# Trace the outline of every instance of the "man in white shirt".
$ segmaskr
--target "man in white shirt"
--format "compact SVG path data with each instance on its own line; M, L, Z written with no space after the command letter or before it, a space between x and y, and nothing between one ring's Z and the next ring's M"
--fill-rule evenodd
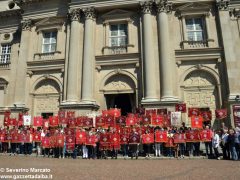
M216 159L220 160L218 149L220 140L219 135L218 136L216 129L214 132L214 136L212 140L212 146L213 146Z

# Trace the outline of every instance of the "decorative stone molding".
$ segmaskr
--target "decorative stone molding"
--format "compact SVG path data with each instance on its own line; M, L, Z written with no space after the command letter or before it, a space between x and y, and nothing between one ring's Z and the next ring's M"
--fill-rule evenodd
M30 31L33 24L32 20L28 19L29 20L25 20L21 23L22 27L22 30L25 31Z
M145 2L140 2L141 10L142 14L151 14L152 12L153 2L151 1L143 1Z
M228 10L229 8L229 6L230 0L216 0L216 4L219 10Z
M165 12L166 13L170 13L172 10L172 2L170 2L167 0L155 0L157 8L157 13Z
M80 9L74 9L70 11L69 16L71 21L79 21L80 19Z
M230 11L230 15L233 16L238 19L240 18L240 9L236 8L235 8Z
M89 7L91 8L87 8L82 10L84 14L86 20L87 19L95 19L96 17L96 12L94 8L95 7Z

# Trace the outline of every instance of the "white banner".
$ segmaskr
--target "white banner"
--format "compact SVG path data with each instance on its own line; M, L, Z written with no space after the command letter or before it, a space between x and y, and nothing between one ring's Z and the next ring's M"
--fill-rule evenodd
M24 120L23 124L26 126L30 126L31 124L31 116L29 115L24 115L23 118L23 122Z
M181 118L181 112L171 112L171 125L174 126L179 126L177 127L181 126L182 121Z

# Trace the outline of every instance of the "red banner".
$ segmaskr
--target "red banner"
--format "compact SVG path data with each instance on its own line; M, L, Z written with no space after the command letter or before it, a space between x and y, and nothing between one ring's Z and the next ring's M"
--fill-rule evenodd
M131 126L135 126L136 124L136 117L135 116L133 117L127 117L126 120L126 126L129 126L127 127Z
M108 115L115 117L120 117L121 115L121 109L113 108L112 107L109 111Z
M4 114L4 126L8 126L9 124L8 125L10 117L11 113L11 111L5 111Z
M203 121L211 121L212 119L212 112L210 111L201 111L201 116L203 117Z
M17 126L18 125L17 120L16 118L10 118L8 124L10 126Z
M186 142L199 142L200 140L199 131L195 130L189 130L191 131L186 131Z
M66 111L60 110L59 112L58 110L59 124L67 124Z
M223 119L227 117L227 109L218 109L216 110L215 111L216 119L220 119L218 120Z
M73 143L66 143L66 149L69 150L73 151L75 148L75 144Z
M64 135L60 134L62 135L57 135L56 138L56 142L55 147L64 147Z
M234 107L233 105L233 114L235 127L240 127L240 106L239 105L235 105Z
M117 133L112 133L114 134L110 134L110 139L111 147L115 149L120 149L120 135Z
M42 147L45 148L50 148L50 138L45 136L45 137L42 138Z
M128 144L129 138L129 134L120 134L120 144Z
M151 116L149 115L147 116L142 116L142 121L143 125L150 125L151 123Z
M124 125L126 124L126 117L125 116L121 116L116 119L117 124Z
M178 144L176 143L185 143L185 134L181 133L176 133L176 135L175 133L173 137L174 143Z
M96 127L103 127L105 124L105 118L102 116L97 116L96 119Z
M67 111L67 118L75 118L75 112L73 111Z
M165 116L159 114L157 115L153 115L152 118L152 123L150 123L154 126L162 126L163 125L164 117Z
M68 118L68 124L69 128L75 128L77 123L76 122L76 118Z
M95 146L96 145L97 137L96 135L87 135L86 141L86 145Z
M84 127L84 117L80 116L81 117L77 117L76 120L76 126L80 127Z
M140 142L140 135L137 133L131 133L129 137L129 144L139 144Z
M6 142L6 135L4 134L0 134L0 142Z
M93 127L93 118L85 117L84 120L84 127L91 128L89 127Z
M24 114L20 113L18 115L18 127L21 126L23 126L23 115Z
M191 119L191 127L193 128L197 128L202 129L202 124L203 120L202 116L192 116Z
M166 108L164 109L157 109L157 114L160 115L166 115L167 113L167 109Z
M86 132L85 131L77 130L76 133L76 144L81 144L79 145L86 144Z
M43 119L43 129L48 129L49 127L49 120L47 119Z
M58 116L53 116L49 117L49 126L51 127L55 127L59 125L59 121Z
M66 136L74 136L75 132L74 134L74 129L70 128L65 128L64 131Z
M196 116L200 115L200 111L199 108L188 108L188 117Z
M43 123L43 118L40 116L36 116L38 117L34 117L33 124L33 126L38 127L42 127Z
M145 111L147 116L150 115L150 116L157 113L156 109L149 109Z
M155 142L161 143L165 143L164 142L166 143L168 140L167 135L167 131L163 131L157 130L155 133Z
M211 142L212 138L212 136L213 132L210 130L202 130L200 133L200 135L201 141L206 142Z
M37 131L36 130L33 134L33 141L36 142L41 142L41 132Z
M14 143L18 143L19 141L19 137L18 139L19 135L18 133L13 133L11 136L11 142Z
M105 124L106 126L110 126L110 127L114 126L115 122L114 121L114 117L112 116L106 116L105 119Z
M176 104L175 107L175 111L179 112L186 113L186 104L184 103L180 103L182 104Z
M150 134L143 134L142 137L142 144L149 144L154 143L154 134L152 133L148 133Z
M74 143L75 145L75 137L72 135L67 135L66 138L66 143Z

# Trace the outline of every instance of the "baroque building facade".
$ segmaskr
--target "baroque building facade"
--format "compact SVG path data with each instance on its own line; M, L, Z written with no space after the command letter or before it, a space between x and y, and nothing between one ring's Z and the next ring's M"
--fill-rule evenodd
M75 110L79 115L117 106L122 109L123 113L132 112L138 105L147 108L166 108L170 111L174 111L176 103L186 102L187 107L196 107L211 110L213 115L213 125L219 124L215 120L214 109L227 108L229 116L226 121L227 125L236 126L233 109L240 107L240 59L240 27L239 23L240 13L240 0L234 0L142 0L26 0L0 1L0 58L0 112L2 117L4 111L9 110L14 114L27 111L33 116L47 116L57 114L59 109ZM186 113L182 119L189 123Z

